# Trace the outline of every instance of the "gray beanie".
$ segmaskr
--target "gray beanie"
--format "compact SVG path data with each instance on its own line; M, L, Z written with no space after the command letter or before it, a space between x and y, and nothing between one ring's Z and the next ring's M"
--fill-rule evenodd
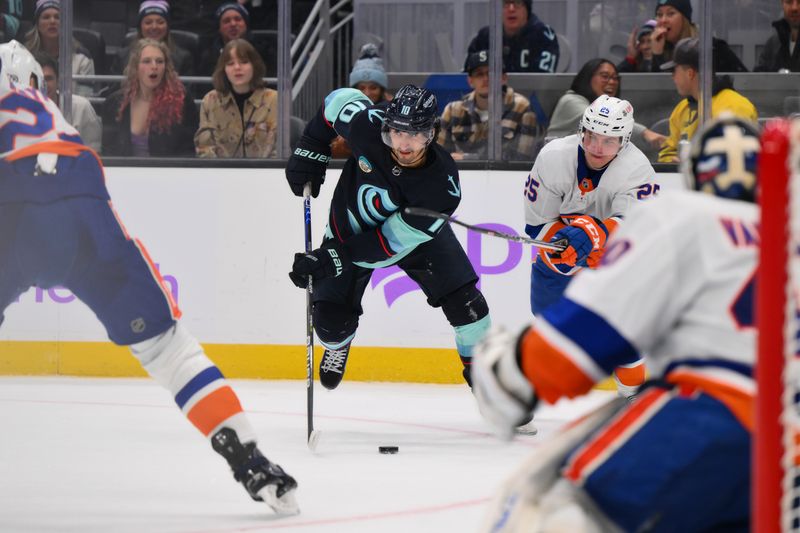
M373 82L384 88L388 88L388 78L385 71L382 60L379 56L377 46L372 43L367 43L361 48L359 58L355 63L349 77L350 86L354 87L361 82Z

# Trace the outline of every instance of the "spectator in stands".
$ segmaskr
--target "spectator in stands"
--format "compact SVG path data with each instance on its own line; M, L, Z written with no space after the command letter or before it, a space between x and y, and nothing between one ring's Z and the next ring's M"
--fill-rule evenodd
M132 48L121 89L107 97L103 113L103 155L144 157L153 156L189 156L194 154L193 136L198 127L198 113L193 101L178 78L166 45L162 42L150 39L139 39Z
M678 42L673 55L673 60L662 65L662 70L671 70L673 81L680 96L685 97L676 106L670 116L669 123L669 135L658 157L658 161L668 163L680 161L678 149L681 140L690 141L698 127L698 100L700 93L699 64L699 38L685 38ZM711 117L716 117L724 111L756 123L758 117L755 106L746 98L735 91L730 76L715 76L712 88Z
M0 4L0 41L5 42L15 38L17 33L22 15L22 3L18 0L3 0Z
M652 50L651 35L657 24L655 20L651 19L646 22L640 27L633 29L628 39L626 51L626 58L616 66L619 72L652 72L652 59L653 55Z
M503 30L503 55L504 65L507 72L555 72L559 57L559 46L555 31L549 26L541 21L531 10L532 0L501 0L503 4L503 14L502 18ZM474 53L489 49L489 26L482 27L468 46L468 53Z
M71 97L71 108L72 114L71 123L78 131L84 143L97 152L101 152L102 130L101 122L88 98L73 93ZM48 98L60 107L58 85L58 62L48 55L42 52L38 52L33 55L42 68Z
M388 78L377 46L372 43L367 43L361 47L359 59L355 62L349 77L350 86L359 90L367 96L374 104L391 101L392 96L387 92ZM331 143L332 158L345 159L352 155L352 151L343 137L337 136Z
M468 54L464 67L468 82L473 90L460 100L453 101L447 104L442 115L437 141L455 160L472 159L486 159L491 120L488 114L489 82L488 50ZM533 158L542 138L542 129L538 126L535 113L531 111L529 100L506 85L508 77L504 70L502 77L503 105L501 122L502 134L502 158L508 160L529 160Z
M195 73L195 59L190 52L177 45L170 34L170 7L166 0L145 0L140 3L137 25L137 39L146 38L164 42L170 51L171 58L179 75L190 76ZM112 67L112 73L120 74L127 64L130 51L130 45L119 50Z
M782 0L782 5L784 17L771 23L776 32L767 39L754 70L759 71L776 72L782 70L788 70L792 72L800 72L800 48L797 44L800 33L800 0Z
M203 98L200 114L200 124L194 138L197 156L204 157L268 158L276 156L277 106L277 91L265 87L263 80L265 66L259 54L251 44L243 39L233 39L226 44L220 57L213 75L214 89Z
M267 53L265 43L253 38L249 30L249 14L246 8L238 2L225 2L215 12L217 24L217 32L212 43L206 50L201 60L199 71L200 75L211 75L216 67L218 59L224 46L233 39L244 39L250 42L262 57L269 73L274 73L276 53Z
M586 62L573 79L570 89L559 99L552 114L546 136L547 140L574 134L577 130L585 109L598 97L603 94L615 97L621 98L621 82L619 74L614 64L604 58L596 58ZM631 141L641 149L651 146L658 149L664 141L666 137L650 130L640 124L635 123Z
M657 26L651 34L652 51L653 55L652 72L661 72L661 65L671 60L677 42L688 37L698 37L698 27L691 22L692 14L692 8L690 0L658 0L656 11ZM747 72L746 67L725 41L721 39L713 38L712 58L714 72Z
M60 0L37 0L35 5L34 18L34 26L25 36L25 46L32 53L42 52L47 54L57 61L59 56L60 6ZM94 64L89 53L78 41L73 39L72 75L95 75ZM73 84L73 92L83 95L91 95L93 91L90 84Z

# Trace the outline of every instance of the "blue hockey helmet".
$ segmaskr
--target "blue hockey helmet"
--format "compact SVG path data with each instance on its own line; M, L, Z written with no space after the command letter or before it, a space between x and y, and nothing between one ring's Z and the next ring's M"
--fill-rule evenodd
M695 133L690 147L689 156L683 158L684 175L690 188L725 198L755 202L757 182L756 177L757 160L760 149L759 131L756 125L744 119L726 113L708 122L702 130Z
M415 133L433 130L438 123L438 105L436 96L430 90L412 85L405 85L399 89L386 109L384 125L393 129Z

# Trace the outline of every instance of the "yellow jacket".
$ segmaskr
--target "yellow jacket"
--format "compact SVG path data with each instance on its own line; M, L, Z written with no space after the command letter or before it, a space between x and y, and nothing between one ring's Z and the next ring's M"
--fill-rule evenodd
M698 111L696 105L690 105L689 98L684 98L676 106L670 116L669 123L669 135L658 155L658 162L667 163L676 161L679 156L678 151L679 142L684 135L687 140L691 139L698 127ZM748 99L731 89L726 88L720 91L711 98L711 116L715 117L725 111L731 112L736 116L756 122L758 117L756 108Z

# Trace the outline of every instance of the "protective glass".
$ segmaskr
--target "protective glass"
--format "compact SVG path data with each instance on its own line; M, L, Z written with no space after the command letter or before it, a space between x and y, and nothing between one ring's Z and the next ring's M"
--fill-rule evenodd
M617 154L621 146L621 138L602 135L585 129L581 133L581 144L584 150L595 155L604 156L608 156Z
M381 130L382 139L385 145L393 149L401 149L415 151L425 148L433 140L434 130L432 129L424 131L414 132L410 132L396 129L384 125Z

